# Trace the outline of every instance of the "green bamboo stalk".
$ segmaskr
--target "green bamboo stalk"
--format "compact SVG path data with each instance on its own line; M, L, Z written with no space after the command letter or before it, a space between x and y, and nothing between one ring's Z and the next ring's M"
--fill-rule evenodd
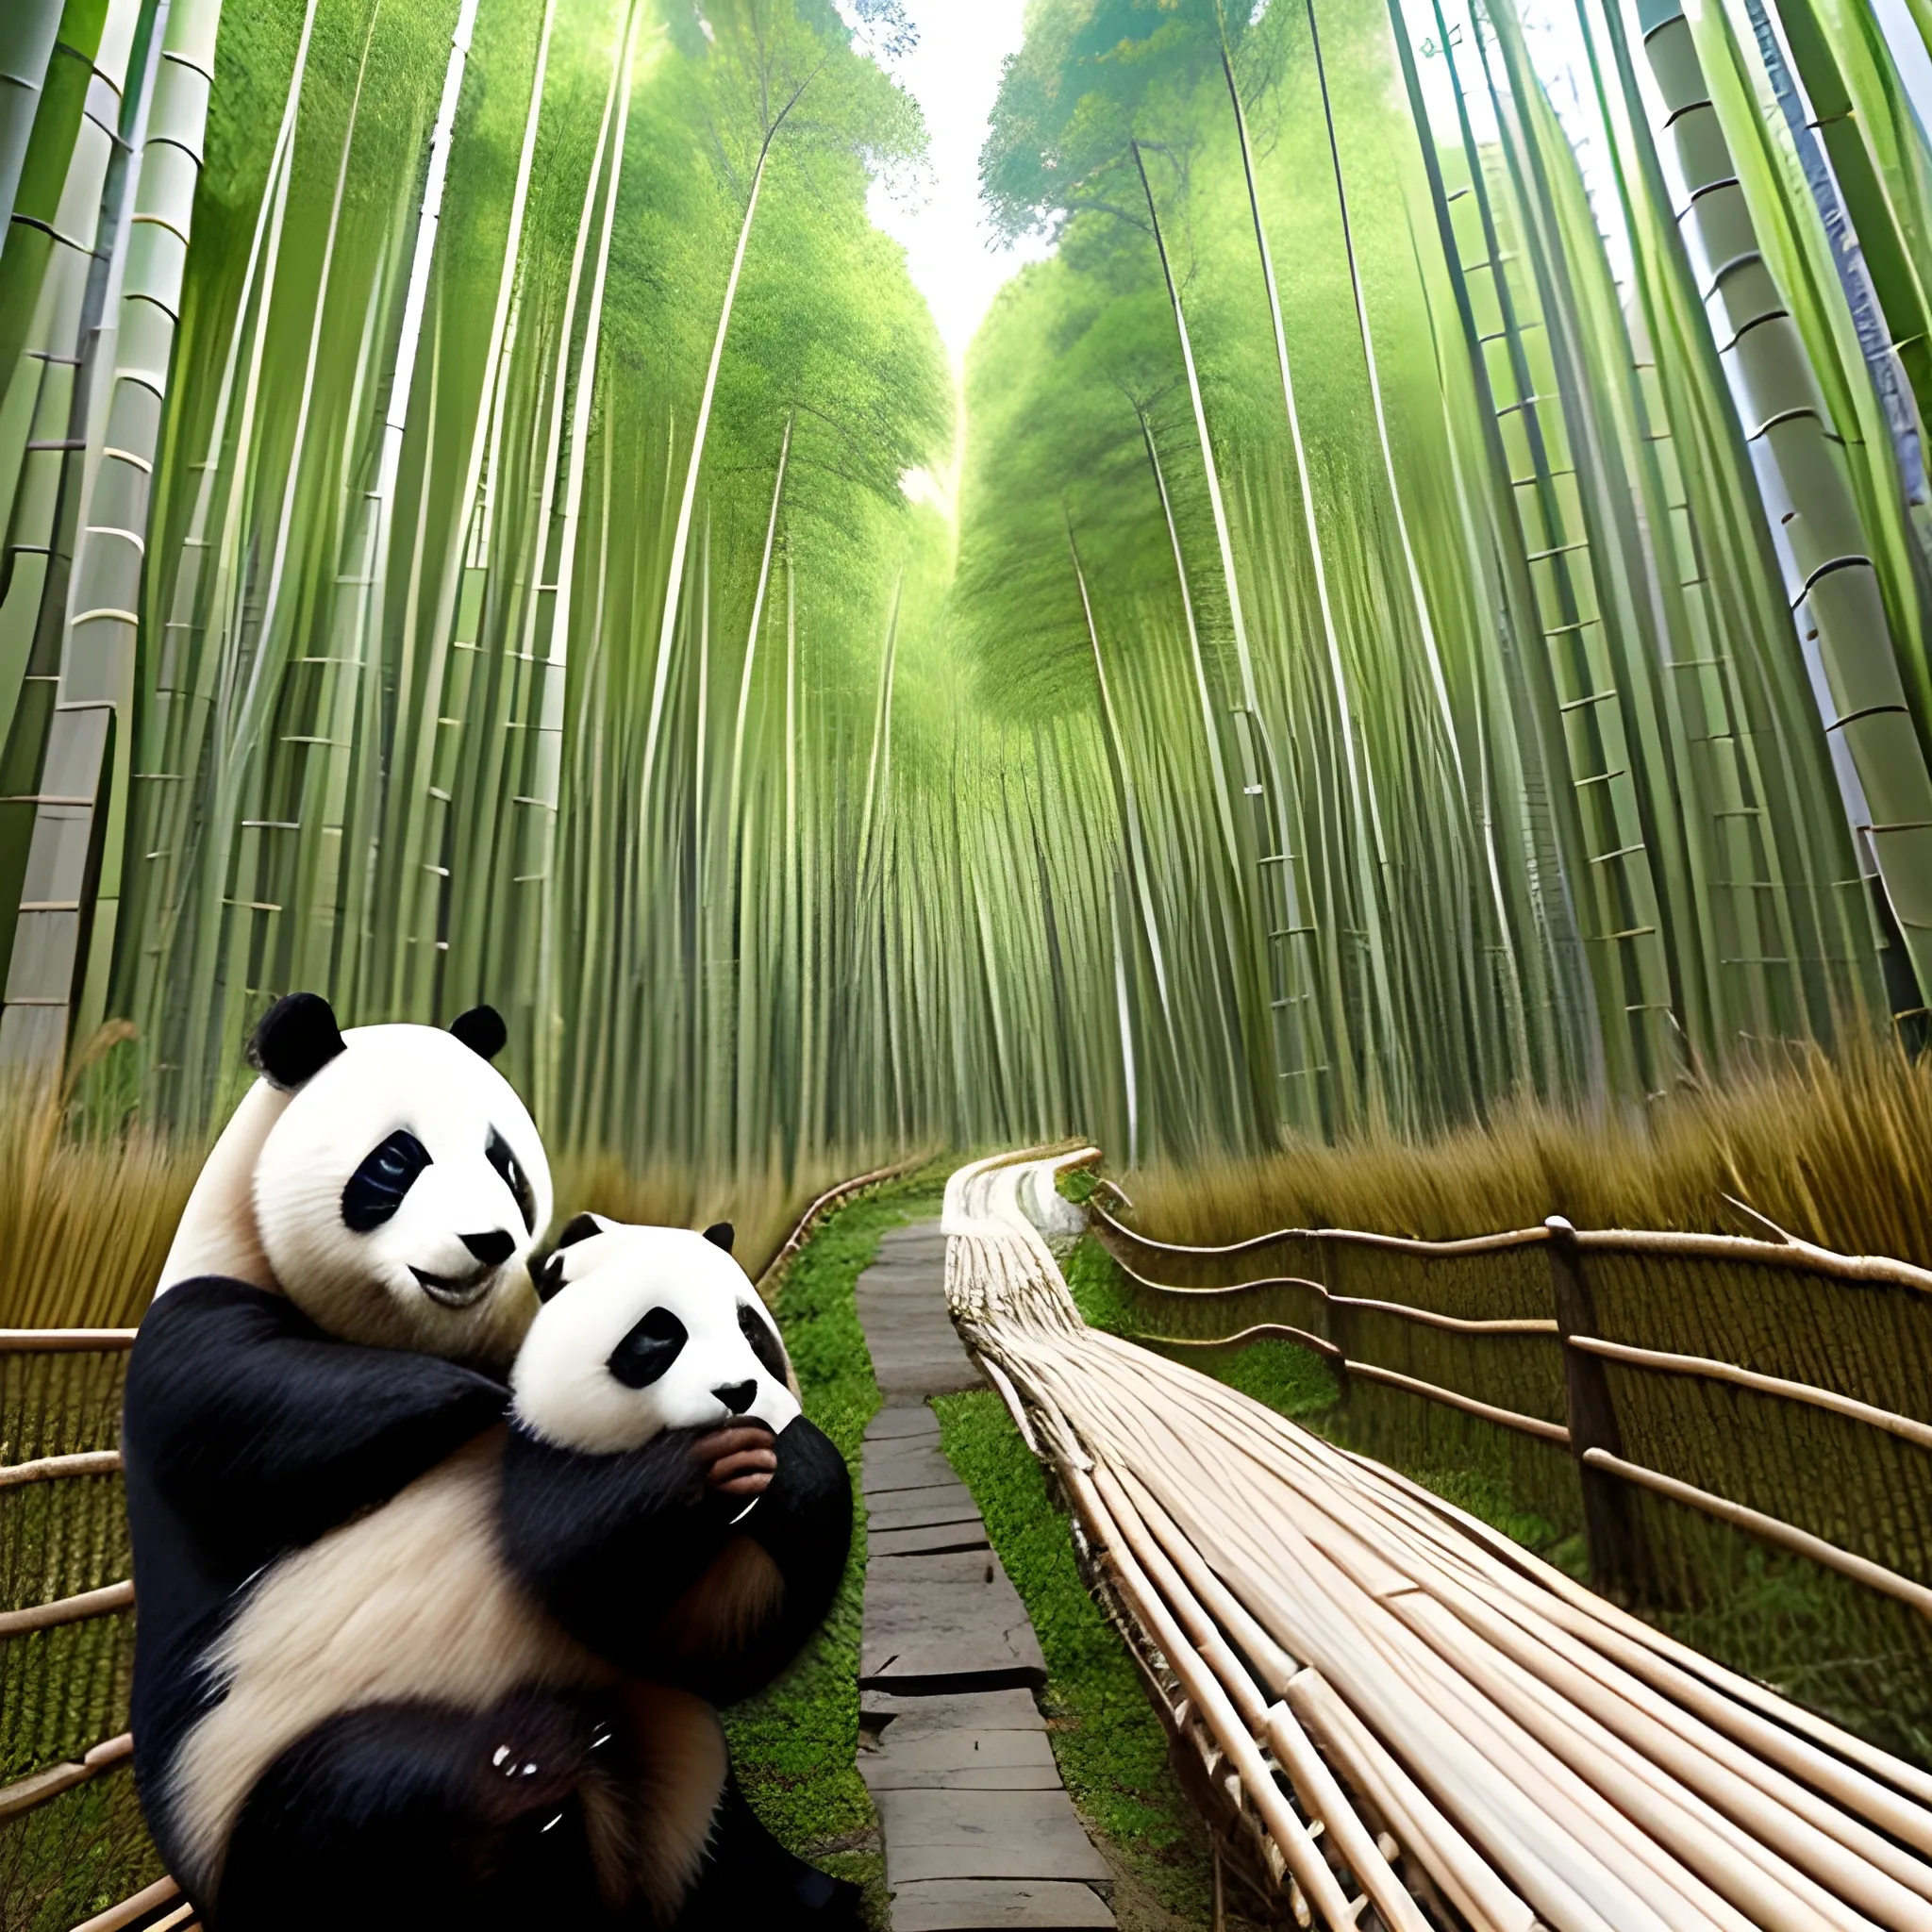
M685 553L719 373L742 268L774 141L816 75L799 83L764 133L748 193L693 431L691 446L672 548L657 655L650 712L646 731L642 774L643 791L648 796L657 755L658 739L679 611Z
M1078 591L1101 702L1101 714L1126 840L1125 875L1141 918L1141 936L1151 959L1161 1014L1171 1043L1174 1028L1159 925L1151 902L1148 863L1137 796L1110 691L1087 581L1069 520L1066 530L1068 548Z
M1271 949L1305 936L1308 926L1294 872L1295 859L1270 734L1261 713L1243 603L1216 458L1184 309L1140 145L1131 144L1176 330L1214 525L1240 677L1244 755L1243 793L1254 801L1261 906ZM1272 1007L1286 1030L1286 1045L1278 1049L1278 1071L1283 1081L1307 1080L1320 1107L1316 1056L1308 1050L1301 1007L1312 1005L1306 988L1295 991L1292 973L1277 965ZM1342 1061L1330 1043L1329 1064ZM1344 1108L1352 1102L1352 1087L1344 1090Z
M428 855L443 850L461 709L451 701L451 654L472 655L478 640L491 572L491 487L500 462L515 331L514 308L555 20L557 0L544 0L479 396L458 498L461 519L442 559L413 732L397 734L399 749L383 833L383 850L401 860L392 865L386 902L405 936L391 965L389 1005L420 1014L433 1011L441 991L444 890L441 867Z
M283 832L289 824L258 803L250 821L246 801L260 792L262 768L275 754L267 737L292 643L293 622L287 613L291 549L297 538L299 491L315 414L326 302L318 300L308 341L291 447L253 648L243 674L241 636L244 612L227 608L212 748L211 811L198 874L190 973L202 992L186 1020L182 1060L192 1083L188 1091L198 1108L218 1101L217 1070L227 1061L224 1047L238 1027L247 995L246 970L257 915L278 909L255 891L264 859L262 832ZM350 162L380 7L378 0L368 16L357 80L345 124L320 261L318 289L326 291L341 235ZM234 496L223 556L234 558L239 572L242 499ZM251 415L262 364L251 370Z
M1706 306L1747 440L1760 459L1768 501L1778 506L1779 556L1805 657L1810 665L1826 732L1845 748L1838 766L1849 818L1899 929L1906 972L1892 978L1895 1010L1923 1005L1932 982L1932 774L1913 724L1868 542L1828 415L1783 294L1765 262L1680 0L1641 0L1640 18L1649 62L1662 97L1660 141L1673 150L1690 195L1678 223L1706 279Z
M735 849L738 840L746 725L764 606L769 587L795 412L788 412L775 473L758 574L749 621L734 725L729 799L726 815L727 836Z
M1213 803L1224 851L1231 875L1238 880L1241 871L1239 842L1228 800L1228 787L1214 704L1208 685L1182 546L1166 481L1147 413L1136 403L1136 408L1173 555L1194 688L1203 726L1203 743L1214 778Z
M63 0L17 0L0 20L0 255L11 227L14 200L63 9Z
M70 201L63 192L87 125L87 104L103 49L109 0L65 0L64 7L42 0L22 0L0 25L0 190L8 219L0 230L0 398L23 372L20 358L38 304L43 276L56 249L74 242L62 230L75 213L90 221L95 213L91 200ZM10 436L10 412L0 418L0 524L21 453ZM131 42L146 0L108 42L106 67L110 74L126 63L113 52L115 43ZM110 91L117 103L122 88L116 81Z
M535 981L518 984L520 1017L529 1028L528 1077L538 1115L546 1116L556 1101L557 1061L561 1046L561 1015L557 1008L558 898L554 872L563 753L565 690L577 540L601 346L602 327L632 95L639 0L631 0L620 65L622 83L610 146L599 244L576 377L564 505L558 534L553 588L543 593L551 599L547 658L542 667L526 791L511 802L533 814L533 836L524 881L537 886Z
M145 525L205 129L221 0L172 0L153 73L125 264L106 439L93 474L77 552L55 714L49 725L42 801L37 808L27 879L0 1022L0 1063L47 1068L58 1065L92 951L111 953L119 888L118 820L125 808L125 787L111 787L129 724ZM92 906L91 877L109 879L112 891Z
M7 869L4 923L18 919L20 874L25 868L58 661L85 471L81 458L102 361L97 341L110 290L101 264L110 255L125 214L125 167L116 150L129 60L140 16L139 0L122 0L113 19L95 22L93 60L84 70L100 106L72 134L47 229L25 228L39 245L40 281L22 321L25 348L13 375L7 415L18 418L19 438L0 440L0 463L7 463L4 556L0 554L0 744L6 744L8 778L0 810L0 861ZM0 938L0 980L13 933ZM28 201L37 220L41 198L29 182ZM62 66L79 67L79 57L68 54Z
M351 778L358 766L375 775L380 737L372 735L366 709L378 693L376 680L387 615L389 568L398 475L408 425L457 109L475 26L477 0L459 0L438 110L431 131L399 335L369 485L356 494L338 575L339 593L335 603L320 708L326 741L307 763L305 789L315 802L315 822L303 812L305 833L317 857L297 915L301 923L293 938L296 986L328 986L350 1011L357 1004L371 836L375 830L363 808L359 839L351 821ZM399 674L407 691L409 666Z
M537 636L562 563L556 500L566 429L570 373L583 278L598 207L598 185L620 162L611 150L611 129L628 76L635 6L632 0L614 47L591 167L586 183L547 376L547 404L531 426L536 499L532 523L535 549L528 579L513 580L501 623L505 647L492 655L482 689L470 693L481 727L465 733L460 789L463 824L451 855L469 858L466 867L453 861L448 888L447 950L440 993L470 1001L489 997L502 953L491 941L509 928L521 858L514 823L522 735L532 726Z

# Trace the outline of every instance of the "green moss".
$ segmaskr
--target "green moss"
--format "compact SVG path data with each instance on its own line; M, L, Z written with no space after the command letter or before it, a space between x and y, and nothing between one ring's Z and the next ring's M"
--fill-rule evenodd
M1093 1166L1060 1169L1056 1177L1056 1187L1060 1195L1074 1205L1085 1206L1100 1184L1101 1175Z
M1090 1596L1078 1572L1067 1525L1050 1506L1041 1467L1023 1444L1000 1399L990 1391L936 1398L943 1448L982 1510L993 1546L1027 1608L1049 1670L1044 1700L1054 1750L1066 1788L1126 1875L1141 1882L1164 1909L1196 1924L1206 1924L1210 1910L1210 1867L1207 1837L1168 1760L1165 1736L1124 1645Z
M861 1437L880 1400L855 1303L854 1287L888 1228L938 1214L939 1201L933 1174L924 1171L869 1193L829 1214L787 1271L775 1307L809 1416L841 1449L854 1474L855 1521L851 1556L838 1599L823 1628L791 1669L766 1690L725 1713L724 1722L739 1779L759 1817L782 1842L828 1872L865 1886L874 1924L884 1925L883 1865L871 1799L857 1771L858 1690L866 1540L858 1479Z

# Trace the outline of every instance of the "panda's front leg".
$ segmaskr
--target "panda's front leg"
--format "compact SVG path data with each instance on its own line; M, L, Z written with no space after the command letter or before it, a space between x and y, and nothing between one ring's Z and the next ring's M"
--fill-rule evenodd
M837 1595L848 1560L854 1509L849 1470L835 1445L810 1421L799 1415L771 1442L772 1475L732 1522L736 1534L695 1583L666 1612L656 1634L661 1668L676 1681L720 1704L734 1703L760 1689L786 1668L824 1621Z
M775 1455L769 1431L749 1426L664 1431L641 1448L601 1455L558 1445L513 1422L503 1462L502 1524L505 1554L512 1572L566 1630L604 1659L638 1676L657 1675L654 1633L666 1612L708 1571L737 1534L732 1519L764 1505L761 1491L774 1480Z
M504 1460L503 1519L506 1552L513 1571L572 1635L606 1660L635 1675L662 1678L719 1702L735 1701L777 1673L822 1621L842 1577L852 1526L850 1474L837 1450L815 1425L797 1416L778 1435L742 1423L722 1429L664 1431L641 1449L600 1455L560 1447L513 1424Z
M230 1838L209 1924L218 1932L419 1932L422 1926L461 1924L467 1932L526 1932L530 1924L590 1925L625 1897L634 1862L622 1784L626 1772L616 1710L604 1701L525 1690L477 1713L421 1701L375 1704L341 1712L291 1745L257 1782Z

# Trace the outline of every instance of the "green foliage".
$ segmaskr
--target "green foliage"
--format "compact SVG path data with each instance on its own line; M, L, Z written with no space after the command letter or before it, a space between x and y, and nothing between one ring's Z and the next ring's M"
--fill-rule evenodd
M1165 1736L1123 1641L1089 1595L1079 1574L1066 1525L1049 1502L1040 1466L1027 1452L996 1393L980 1391L936 1398L943 1450L974 1495L1002 1564L1023 1599L1046 1658L1049 1735L1063 1781L1084 1815L1105 1839L1113 1860L1167 1908L1197 1925L1207 1921L1210 1879L1205 1836L1168 1763Z
M1788 53L1712 9L1635 39L1621 1L1582 0L1574 73L1514 5L1459 25L1423 0L1037 0L993 106L981 181L995 227L1054 242L997 299L955 391L934 325L869 197L917 189L925 130L891 69L914 30L900 0L501 0L453 47L459 0L194 0L222 34L146 517L132 544L80 505L114 440L103 292L136 260L119 154L77 107L82 82L142 100L154 50L108 47L100 0L69 0L0 274L0 958L23 971L0 1026L52 1047L126 1020L88 1098L201 1136L238 1091L247 1024L275 993L317 986L353 1021L437 1017L486 998L509 1017L508 1065L557 1146L641 1171L801 1179L902 1147L1095 1134L1126 1164L1501 1125L1530 1102L1607 1116L1923 1022L1932 520L1923 478L1932 163L1885 36L1862 0L1774 0ZM1780 341L1777 488L1760 481L1690 256L1662 85L1698 75ZM42 780L95 675L114 722L86 804ZM88 627L125 608L139 623L108 673ZM107 214L95 248L44 226L68 203ZM61 891L29 888L29 853L59 850Z

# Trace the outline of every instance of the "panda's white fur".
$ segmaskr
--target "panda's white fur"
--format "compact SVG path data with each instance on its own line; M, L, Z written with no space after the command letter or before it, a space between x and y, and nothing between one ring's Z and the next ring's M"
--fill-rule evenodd
M770 1357L786 1359L774 1325L742 1270L727 1252L698 1233L677 1228L625 1225L598 1220L599 1232L558 1251L559 1284L535 1318L510 1374L514 1419L531 1433L556 1446L598 1455L640 1449L666 1429L726 1427L739 1421L759 1421L776 1435L801 1412L796 1395L755 1353L741 1324L757 1321L771 1338ZM668 1367L643 1387L625 1386L609 1364L625 1337L653 1310L668 1310L686 1335ZM750 1401L741 1399L745 1383L755 1385ZM733 1390L735 1407L718 1392Z
M160 1291L195 1275L219 1274L285 1293L326 1332L352 1342L402 1348L503 1368L536 1310L527 1257L552 1217L552 1182L542 1143L522 1100L489 1061L452 1033L418 1024L383 1024L347 1030L341 1052L291 1093L258 1080L237 1109L197 1181L161 1275ZM359 1233L344 1224L342 1191L366 1158L400 1127L413 1133L430 1158L385 1224ZM487 1153L492 1128L508 1147L528 1182L528 1200L522 1204ZM461 1240L496 1231L510 1237L506 1258L486 1268Z
M502 1438L494 1433L429 1472L383 1507L278 1564L206 1659L225 1693L189 1735L175 1762L176 1819L184 1844L181 1875L211 1896L218 1892L224 1852L250 1791L285 1749L341 1708L408 1698L484 1711L514 1689L565 1690L609 1687L619 1674L573 1641L512 1579L503 1562L497 1515ZM700 1699L664 1686L631 1683L624 1689L638 1763L630 1791L593 1807L589 1820L605 1881L620 1891L634 1883L660 1916L669 1916L696 1877L726 1772L726 1747L716 1712Z

